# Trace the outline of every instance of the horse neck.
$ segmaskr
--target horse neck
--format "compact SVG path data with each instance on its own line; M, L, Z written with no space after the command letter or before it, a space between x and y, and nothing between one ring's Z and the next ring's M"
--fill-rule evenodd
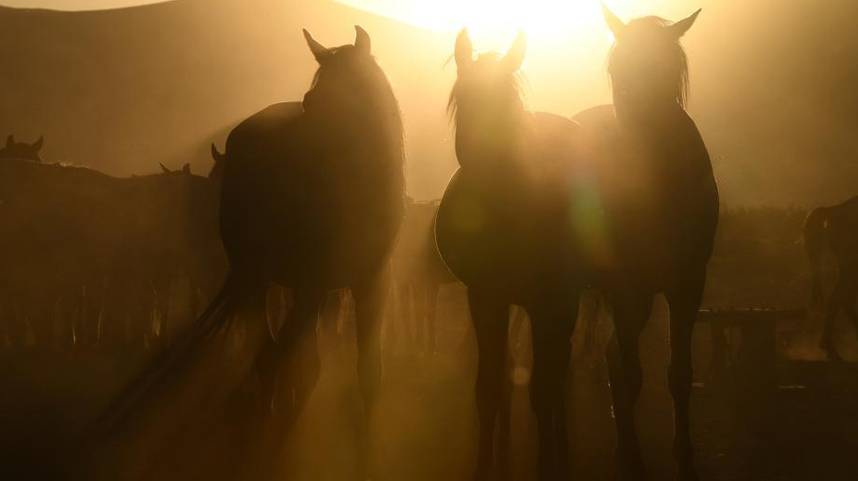
M676 125L686 120L687 115L683 107L674 99L668 99L643 107L632 102L615 99L615 107L617 118L621 127L647 136L652 139L657 139L674 134Z
M523 109L513 111L503 121L496 124L499 128L495 129L495 133L490 136L485 136L485 129L478 125L473 125L466 121L461 112L456 113L456 131L455 146L457 157L461 166L483 166L490 169L514 164L521 156L530 126L530 114Z

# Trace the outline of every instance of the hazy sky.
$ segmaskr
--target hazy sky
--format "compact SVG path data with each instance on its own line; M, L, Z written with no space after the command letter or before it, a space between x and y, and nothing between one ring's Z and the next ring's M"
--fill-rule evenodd
M0 0L0 4L10 6L18 7L41 8L46 8L70 10L81 9L98 9L122 7L139 4L150 3L155 3L161 0Z

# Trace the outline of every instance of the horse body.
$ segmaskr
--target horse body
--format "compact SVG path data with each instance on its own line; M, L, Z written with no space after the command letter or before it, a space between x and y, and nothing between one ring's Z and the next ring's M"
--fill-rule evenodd
M825 304L825 313L823 334L821 344L831 358L839 359L833 340L833 323L842 310L858 328L858 316L855 305L858 298L858 235L858 195L838 205L814 209L809 215L804 226L804 244L811 264L813 281L812 294L812 301L821 305L824 301L822 285L822 266L823 256L828 252L833 256L837 266L837 278L834 288Z
M689 265L706 264L712 252L719 209L719 197L707 149L693 121L679 105L673 106L642 123L621 119L611 104L590 109L576 115L573 119L579 122L590 146L590 168L602 212L601 218L603 232L600 241L605 242L607 250L595 267L598 273L598 284L604 286L621 284L631 277L639 287L657 293L672 288Z
M265 273L269 279L287 286L313 285L329 289L347 287L377 273L378 267L390 250L402 216L402 187L380 185L393 169L377 159L378 153L335 138L339 134L305 116L300 103L282 103L270 107L246 120L233 131L227 142L227 162L223 187L222 236L232 264Z

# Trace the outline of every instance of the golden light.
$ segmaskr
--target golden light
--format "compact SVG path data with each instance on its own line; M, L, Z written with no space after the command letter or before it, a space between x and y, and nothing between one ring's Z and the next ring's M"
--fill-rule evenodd
M522 30L527 33L531 43L544 45L596 39L602 42L609 34L603 23L599 0L338 0L343 3L391 17L415 25L437 31L455 31L467 26L475 42L481 45L481 49L504 49L517 31ZM610 0L610 7L620 12L626 11L633 0Z

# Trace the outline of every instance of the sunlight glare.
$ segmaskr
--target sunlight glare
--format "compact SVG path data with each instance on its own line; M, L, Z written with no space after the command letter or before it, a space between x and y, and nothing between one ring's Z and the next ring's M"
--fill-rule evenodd
M428 29L445 32L456 31L466 26L476 42L495 49L505 48L516 32L522 29L533 43L544 44L590 39L603 40L609 33L603 23L599 0L388 0L339 0L343 3L401 20ZM632 0L611 0L611 8L623 11Z

